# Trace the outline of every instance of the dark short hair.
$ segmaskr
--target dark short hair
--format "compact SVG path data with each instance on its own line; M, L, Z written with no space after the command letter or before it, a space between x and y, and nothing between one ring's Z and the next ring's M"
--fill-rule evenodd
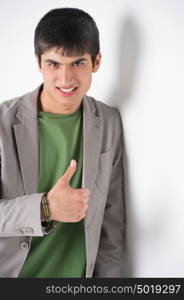
M94 63L96 55L100 52L99 37L99 32L96 24L92 17L87 13L80 9L76 8L58 8L50 11L42 17L37 26L35 30L34 43L35 53L41 63L41 55L48 50L52 48L62 48L64 52L64 55L70 56L81 55L88 53L92 56L92 62Z

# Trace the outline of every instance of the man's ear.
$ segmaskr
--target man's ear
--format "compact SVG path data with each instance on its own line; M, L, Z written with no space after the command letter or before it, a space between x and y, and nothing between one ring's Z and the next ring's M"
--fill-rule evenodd
M92 72L97 72L98 68L99 69L101 61L101 53L99 52L96 56L93 66Z
M39 71L41 72L41 62L38 56L36 55L35 55L37 66Z

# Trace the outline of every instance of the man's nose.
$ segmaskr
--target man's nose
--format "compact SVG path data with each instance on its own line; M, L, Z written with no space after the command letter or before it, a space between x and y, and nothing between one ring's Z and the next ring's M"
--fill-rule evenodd
M66 86L70 85L73 81L73 74L71 68L67 66L62 66L59 73L59 79L62 86Z

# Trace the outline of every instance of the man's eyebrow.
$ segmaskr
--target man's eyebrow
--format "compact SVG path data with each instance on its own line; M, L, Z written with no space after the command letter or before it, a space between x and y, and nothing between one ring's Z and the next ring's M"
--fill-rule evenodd
M78 62L82 62L88 60L85 58L80 58L76 59L76 60L72 62L72 64Z
M54 60L52 59L45 59L45 62L48 63L52 63L60 65L62 65L62 63ZM79 58L75 60L70 63L70 64L79 63L84 61L88 61L87 60L86 58Z
M52 59L46 59L45 62L50 63L60 64L60 62L58 62Z

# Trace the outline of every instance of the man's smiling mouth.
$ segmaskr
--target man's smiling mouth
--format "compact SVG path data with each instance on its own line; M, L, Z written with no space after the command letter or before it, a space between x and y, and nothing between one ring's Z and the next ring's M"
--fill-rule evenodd
M73 91L77 89L77 87L73 87L75 88L59 88L60 90L67 93Z
M77 90L78 86L74 86L76 87L69 88L57 87L57 88L62 95L65 96L69 96L73 95L76 90Z

